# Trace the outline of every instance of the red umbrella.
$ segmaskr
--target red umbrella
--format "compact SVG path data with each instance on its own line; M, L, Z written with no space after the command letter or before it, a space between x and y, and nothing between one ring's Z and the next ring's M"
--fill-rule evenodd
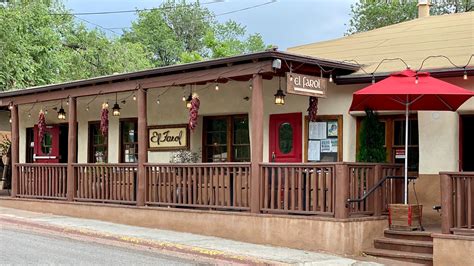
M406 114L405 135L405 205L407 202L407 183L408 161L408 120L409 110L455 111L467 100L474 95L474 92L454 85L432 77L426 72L417 73L412 70L408 69L404 71L392 74L387 78L354 93L350 111L363 111L367 109L378 110L405 110Z

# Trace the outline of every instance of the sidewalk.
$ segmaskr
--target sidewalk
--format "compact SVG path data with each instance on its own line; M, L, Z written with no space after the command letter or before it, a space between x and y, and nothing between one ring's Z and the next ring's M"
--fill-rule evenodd
M255 264L294 264L317 265L380 265L376 263L361 261L351 258L322 253L247 243L200 235L163 230L145 228L111 223L94 220L76 218L24 211L20 210L0 207L0 224L14 224L25 227L33 227L52 232L58 232L63 236L70 237L87 236L124 244L144 247L161 251L176 252L182 255L199 256L213 260L218 263Z

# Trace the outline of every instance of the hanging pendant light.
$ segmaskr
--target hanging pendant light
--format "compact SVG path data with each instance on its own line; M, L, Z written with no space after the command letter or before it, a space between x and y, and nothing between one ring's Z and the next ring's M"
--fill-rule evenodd
M279 88L274 96L275 96L275 104L278 105L284 105L285 103L285 96L286 96L281 88L281 77L279 77Z
M120 111L121 109L118 103L117 98L117 92L116 94L116 100L114 105L112 109L113 113L113 116L120 116Z
M61 105L59 110L57 114L57 118L60 120L65 120L66 118L66 113L63 107L62 100L61 101Z

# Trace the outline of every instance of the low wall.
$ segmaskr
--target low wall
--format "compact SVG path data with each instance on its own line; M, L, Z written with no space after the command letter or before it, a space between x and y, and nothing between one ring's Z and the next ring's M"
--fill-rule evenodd
M359 255L362 250L372 246L374 238L381 237L387 225L387 220L381 217L353 218L344 220L329 218L275 215L199 210L189 210L183 209L127 206L83 203L72 203L56 201L47 201L5 198L0 200L0 206L39 212L47 212L53 214L100 220L117 223L153 228L179 231L219 237L258 244L264 244L316 251L325 251L338 254L349 255Z
M434 265L474 265L474 236L461 236L455 235L437 234L433 234L433 259Z

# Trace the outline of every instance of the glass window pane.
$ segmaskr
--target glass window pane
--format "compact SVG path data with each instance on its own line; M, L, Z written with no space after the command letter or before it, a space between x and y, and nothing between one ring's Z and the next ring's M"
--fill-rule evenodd
M52 149L52 140L53 138L50 132L45 132L43 136L42 142L41 145L41 150L43 154L48 155L51 153Z
M280 152L284 153L282 154L287 154L292 151L293 141L293 131L292 127L290 123L284 123L280 125L279 130L279 146Z
M234 118L233 121L233 143L236 144L248 144L250 143L249 136L248 122L248 118L242 118L244 117L240 118Z
M405 144L405 122L407 121L401 120L396 120L394 123L394 145L399 146L404 146ZM409 121L409 125L408 144L411 145L418 145L418 121L416 120L411 120Z

